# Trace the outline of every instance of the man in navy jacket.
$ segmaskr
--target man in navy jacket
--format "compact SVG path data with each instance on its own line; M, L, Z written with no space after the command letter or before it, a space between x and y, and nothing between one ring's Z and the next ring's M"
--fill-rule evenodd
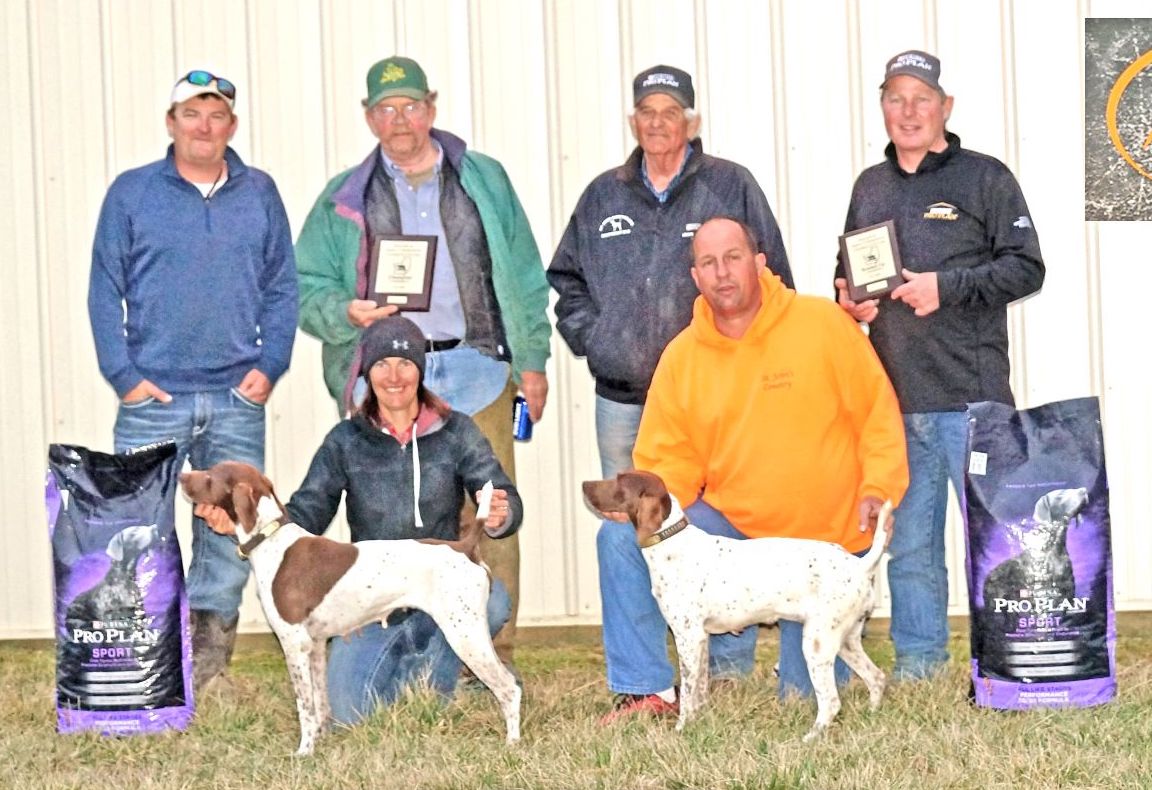
M765 195L750 172L738 164L705 154L699 138L700 118L694 108L695 94L690 75L676 68L662 65L643 70L633 82L634 110L628 121L639 144L625 163L596 177L580 198L548 269L548 280L560 295L556 306L557 328L575 355L585 356L596 383L596 429L603 476L607 478L632 466L631 455L648 387L663 349L689 322L698 292L691 278L691 244L696 228L710 217L725 216L743 222L755 232L758 250L767 256L767 266L792 288L793 282L782 238Z

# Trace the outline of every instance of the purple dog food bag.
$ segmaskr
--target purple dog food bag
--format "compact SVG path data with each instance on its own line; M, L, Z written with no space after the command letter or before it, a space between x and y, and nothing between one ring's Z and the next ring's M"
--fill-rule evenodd
M1097 705L1113 699L1116 693L1114 608L1113 603L1108 489L1098 399L1082 398L1019 411L1003 404L987 402L969 405L969 447L966 489L967 574L971 616L971 664L975 704L1000 709Z
M191 650L181 554L175 533L174 510L176 445L171 441L119 454L104 454L73 445L50 445L46 500L54 564L57 659L57 727L59 732L96 731L109 736L185 729L194 711L191 689Z

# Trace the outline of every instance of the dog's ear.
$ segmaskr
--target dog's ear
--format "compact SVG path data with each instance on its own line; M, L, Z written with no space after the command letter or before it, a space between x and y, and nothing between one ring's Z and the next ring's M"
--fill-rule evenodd
M115 534L110 540L106 549L106 554L115 562L122 562L124 553L124 533L122 531Z
M257 501L255 493L249 483L239 482L234 485L232 491L232 502L238 522L246 532L254 531L257 521Z
M1055 492L1051 492L1038 499L1035 505L1033 516L1034 520L1042 522L1047 522L1051 521L1052 517L1051 509L1052 505L1052 497Z
M639 499L632 515L635 526L648 529L652 531L657 531L670 511L670 501L667 507L658 497L644 496Z
M655 523L659 524L663 522L671 512L671 498L667 488L662 479L653 473L632 470L621 474L632 496L638 504L637 523L644 523L640 518L641 514L646 519L655 519Z
M280 510L284 511L285 509L275 492L272 482L268 477L261 475L261 482L266 487L263 493L272 498Z

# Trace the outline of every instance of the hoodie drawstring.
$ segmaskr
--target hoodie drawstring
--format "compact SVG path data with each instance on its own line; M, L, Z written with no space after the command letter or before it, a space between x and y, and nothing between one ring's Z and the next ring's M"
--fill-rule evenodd
M415 524L416 528L423 528L423 523L419 503L419 497L421 478L416 426L414 422L412 429L412 434L411 438L413 469L413 492Z

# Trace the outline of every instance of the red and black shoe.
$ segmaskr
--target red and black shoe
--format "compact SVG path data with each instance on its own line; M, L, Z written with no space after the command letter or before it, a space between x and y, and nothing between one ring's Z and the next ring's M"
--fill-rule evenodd
M637 694L617 694L612 711L602 717L598 722L602 725L608 725L633 716L644 715L659 717L676 717L679 712L678 701L668 702L656 694L641 695Z

